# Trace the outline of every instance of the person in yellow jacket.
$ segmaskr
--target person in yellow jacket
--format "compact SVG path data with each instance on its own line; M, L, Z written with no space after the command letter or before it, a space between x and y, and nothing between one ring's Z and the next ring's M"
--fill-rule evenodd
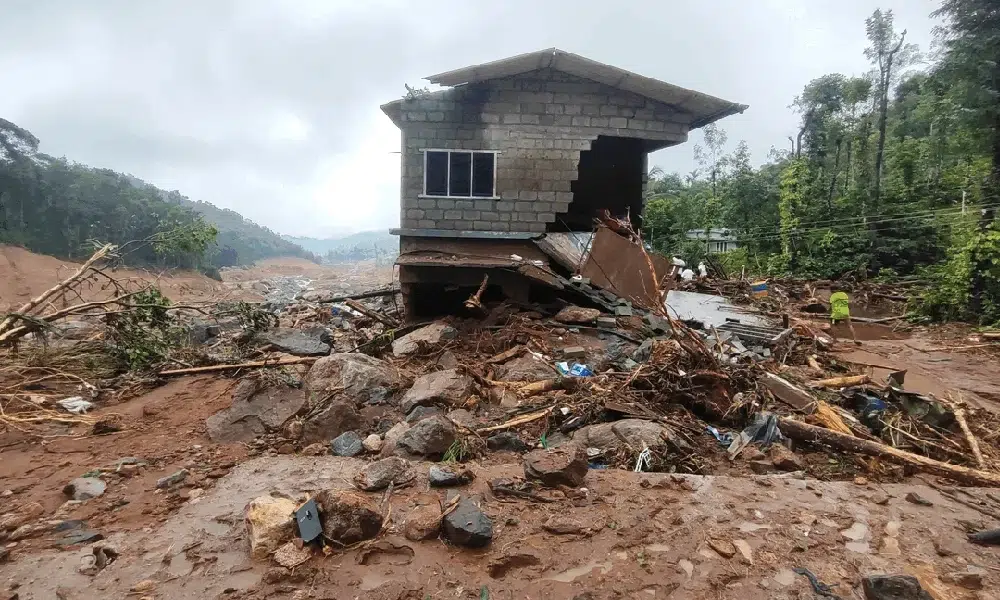
M831 324L835 326L838 322L845 321L850 331L853 340L855 344L859 343L856 336L850 316L849 297L844 291L837 291L831 295L830 299L831 309Z

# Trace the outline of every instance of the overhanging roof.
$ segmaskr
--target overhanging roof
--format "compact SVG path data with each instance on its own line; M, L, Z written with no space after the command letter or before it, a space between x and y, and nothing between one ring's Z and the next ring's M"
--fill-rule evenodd
M730 115L743 112L749 106L732 102L647 77L554 48L551 48L504 59L454 70L427 77L428 82L444 86L453 86L513 76L544 68L549 68L637 94L670 105L691 116L690 128L698 128Z

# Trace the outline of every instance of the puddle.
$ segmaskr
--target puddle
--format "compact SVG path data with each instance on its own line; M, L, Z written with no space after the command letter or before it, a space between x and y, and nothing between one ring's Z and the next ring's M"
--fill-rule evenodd
M551 576L543 578L543 580L550 581L555 581L565 583L570 583L574 581L578 578L586 575L596 568L601 568L601 575L609 573L613 564L609 561L602 562L596 561L592 561L581 566L569 569Z

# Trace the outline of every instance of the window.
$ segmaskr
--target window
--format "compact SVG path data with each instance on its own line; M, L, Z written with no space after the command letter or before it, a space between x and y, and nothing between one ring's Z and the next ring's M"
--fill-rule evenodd
M458 197L495 197L495 175L496 153L492 151L468 151L424 150L424 195L429 196Z

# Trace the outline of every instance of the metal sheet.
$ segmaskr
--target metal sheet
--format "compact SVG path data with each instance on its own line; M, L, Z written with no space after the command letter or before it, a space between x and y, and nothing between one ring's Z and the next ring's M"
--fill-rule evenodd
M704 327L719 327L725 323L728 318L743 324L761 327L768 327L772 324L766 319L758 315L748 313L729 303L727 299L720 296L674 290L667 293L666 302L667 308L671 315L683 321L694 321L702 323Z
M575 274L582 267L586 255L590 248L593 232L558 232L545 234L542 238L535 240L536 245L555 262Z
M581 271L582 276L590 279L592 285L605 289L642 307L649 309L656 307L662 300L657 295L657 281L668 288L673 284L668 277L672 270L672 264L664 257L657 255L644 253L641 247L605 227L599 227L595 233L590 252ZM655 273L650 270L650 261L655 269Z

